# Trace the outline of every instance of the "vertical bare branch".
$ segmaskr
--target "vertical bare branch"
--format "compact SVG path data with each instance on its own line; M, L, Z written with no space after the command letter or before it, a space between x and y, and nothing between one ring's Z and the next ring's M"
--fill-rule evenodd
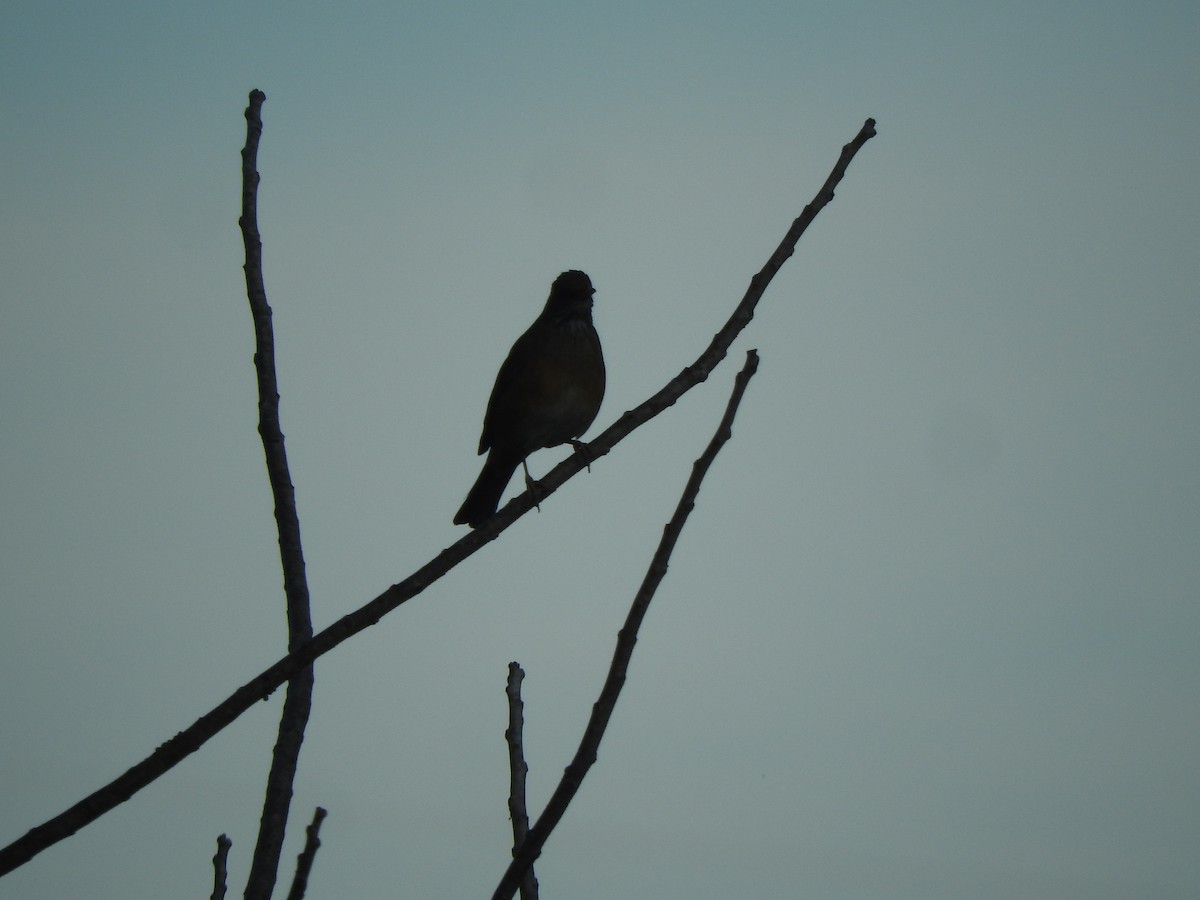
M510 900L527 871L538 857L546 840L561 818L597 758L598 748L624 684L640 626L656 591L667 571L669 560L681 532L694 506L702 481L719 451L731 436L732 423L746 388L758 367L757 351L749 350L745 365L736 378L733 392L719 426L704 452L694 463L692 472L672 518L664 530L662 538L618 636L617 644L608 674L577 751L541 816L530 831L493 894L493 900Z
M508 701L509 723L505 736L509 751L510 791L508 802L513 833L513 856L516 856L528 833L529 823L526 805L526 777L528 769L523 750L523 702L521 696L521 687L525 672L516 661L510 662L506 691ZM538 884L532 864L523 877L520 888L522 900L538 900Z
M212 861L214 866L214 888L209 900L225 900L227 885L227 859L232 843L226 834L220 834L217 839L217 849Z
M321 825L327 814L325 809L317 807L311 822L306 828L306 843L297 860L297 867L287 900L303 900L306 891L308 880L317 850L320 846L319 833Z
M311 640L313 633L299 523L279 417L279 395L275 367L272 312L267 300L262 270L262 245L257 223L257 191L260 177L256 167L258 145L262 130L261 107L266 98L262 91L252 90L246 111L247 139L243 152L243 182L241 226L245 248L245 281L255 329L256 347L254 358L258 384L259 426L275 507L286 602L289 653ZM267 900L273 891L285 832L297 762L311 708L313 669L308 665L289 680L266 789L258 839L245 892L245 900Z

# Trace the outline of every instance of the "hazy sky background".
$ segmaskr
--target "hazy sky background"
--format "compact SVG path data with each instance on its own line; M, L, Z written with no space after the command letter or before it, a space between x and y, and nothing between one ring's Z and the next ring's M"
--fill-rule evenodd
M629 602L695 458L713 431L747 347L763 361L654 604L599 760L538 866L544 898L1193 898L1200 887L1200 212L1200 12L1195 3L230 3L6 3L0 15L0 273L0 591L0 843L14 839L119 774L282 654L286 638L274 525L257 424L251 334L237 221L246 93L265 90L260 216L287 437L318 628L361 605L463 534L450 520L478 471L477 436L495 370L564 268L591 274L610 383L595 434L695 358L868 115L879 128L714 377L434 587L320 662L283 868L287 880L314 805L328 807L310 898L488 897L508 860L504 680L510 659L524 664L531 807L540 809L577 744ZM231 896L244 888L281 691L134 799L0 881L0 899L207 897L216 835L232 836ZM530 461L542 473L566 454L547 450Z

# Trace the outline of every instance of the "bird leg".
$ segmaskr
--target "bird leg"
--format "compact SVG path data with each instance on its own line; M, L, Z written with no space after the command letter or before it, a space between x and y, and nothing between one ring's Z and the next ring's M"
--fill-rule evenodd
M540 493L541 495L540 483L531 476L528 469L526 460L522 458L522 466L524 470L524 477L526 487L533 497L535 509L540 513Z

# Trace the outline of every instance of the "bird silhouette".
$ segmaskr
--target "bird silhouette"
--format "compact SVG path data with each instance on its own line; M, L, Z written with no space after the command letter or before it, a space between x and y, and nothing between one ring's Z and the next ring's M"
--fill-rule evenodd
M489 453L479 476L453 520L476 529L495 512L506 487L516 469L535 450L572 442L587 430L597 414L605 391L605 368L599 338L592 321L594 287L584 272L572 269L557 276L544 308L529 329L516 340L499 371L486 409L478 454Z

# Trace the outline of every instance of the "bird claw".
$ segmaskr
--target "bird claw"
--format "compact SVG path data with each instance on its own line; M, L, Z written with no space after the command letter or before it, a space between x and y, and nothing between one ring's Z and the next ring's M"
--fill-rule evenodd
M572 439L568 441L574 449L583 459L588 472L591 473L591 463L595 458L591 452L589 444L576 439Z

